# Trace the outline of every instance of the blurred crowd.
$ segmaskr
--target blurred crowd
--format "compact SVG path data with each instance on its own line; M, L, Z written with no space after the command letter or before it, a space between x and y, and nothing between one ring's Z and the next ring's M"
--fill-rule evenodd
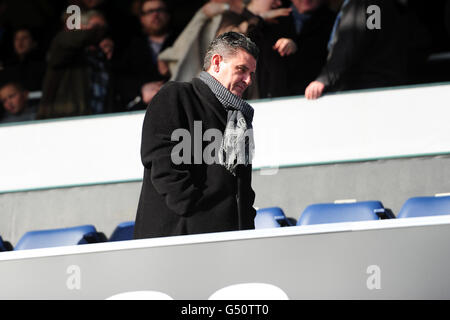
M308 99L315 99L332 92L433 82L450 80L450 0L434 0L430 3L416 0L182 0L0 0L0 123L143 110L166 81L189 81L200 73L204 55L209 44L217 35L230 30L244 33L256 43L261 51L255 79L243 98L248 100L303 95ZM73 4L80 9L79 18L76 11L66 10Z

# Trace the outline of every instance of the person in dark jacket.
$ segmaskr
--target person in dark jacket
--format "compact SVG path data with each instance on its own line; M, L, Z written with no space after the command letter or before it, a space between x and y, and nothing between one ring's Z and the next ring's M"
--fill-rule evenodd
M121 103L129 110L138 110L145 109L148 104L161 87L169 78L169 71L163 63L158 60L159 53L172 44L176 37L176 32L171 29L171 15L167 4L165 0L146 0L141 2L140 19L142 30L142 34L132 38L128 47L117 63L116 72L119 76L120 85L119 88L121 99Z
M14 122L31 121L35 119L36 110L36 106L29 102L28 96L28 92L20 83L10 82L0 87L0 101L3 106L2 110L5 116L1 117L0 115L0 124L5 123Z
M289 95L303 95L310 82L316 79L325 63L328 55L327 45L335 19L335 13L329 8L324 0L291 0L292 4L291 6L292 10L291 14L288 18L291 26L293 35L292 37L298 49L295 53L289 57L288 66L288 78L287 82L289 89Z
M240 33L228 32L217 37L211 44L205 56L204 71L190 82L169 82L157 93L148 106L143 125L141 151L142 162L145 168L141 193L136 218L134 235L135 239L239 230L254 229L255 210L253 206L255 194L251 186L251 163L254 147L252 131L253 108L241 98L254 76L259 50L253 42Z
M18 29L14 32L13 39L14 54L9 59L5 61L4 71L0 71L0 77L2 82L16 82L20 83L29 91L42 91L42 83L44 76L46 67L44 58L40 51L38 43L30 28L23 27Z
M89 11L81 15L81 30L64 30L58 33L53 40L47 57L47 69L43 85L43 94L37 115L38 119L42 119L107 113L117 111L113 90L113 76L110 63L114 52L114 44L107 34L107 22L102 13L95 11Z
M256 99L282 97L288 95L288 87L286 74L287 72L286 58L294 53L296 50L295 44L285 29L285 24L281 23L282 19L290 14L290 9L281 7L282 4L280 0L251 0L242 14L248 22L247 36L255 42L260 50L260 55L257 68L258 69L255 86L250 87L248 99ZM257 94L254 93L255 87L257 87Z
M310 99L317 99L325 92L332 92L346 90L354 90L404 84L407 76L406 53L407 27L405 11L399 0L386 1L378 0L345 0L338 15L330 37L328 59L319 76L309 84L305 91L305 98Z

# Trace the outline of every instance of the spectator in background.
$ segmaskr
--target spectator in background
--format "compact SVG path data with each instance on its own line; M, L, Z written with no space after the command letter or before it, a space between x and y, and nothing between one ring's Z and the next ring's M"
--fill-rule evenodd
M288 79L289 95L303 95L306 88L319 74L326 61L328 53L327 46L335 19L335 13L327 7L325 0L291 0L291 4L292 12L289 18L293 34L293 38L298 49L296 53L289 57Z
M123 55L125 49L129 47L130 41L134 36L139 34L141 27L139 20L140 12L140 5L143 0L125 0L127 1L119 0L69 0L68 2L79 6L83 12L91 10L100 11L105 16L106 20L110 22L109 27L109 33L115 44L114 51L114 59L118 58ZM133 11L137 9L137 13Z
M33 31L34 38L39 44L40 49L44 52L47 51L50 42L59 30L58 25L60 13L63 10L67 9L66 1L44 0L5 0L6 5L7 4L3 20L5 24L10 30L8 37L8 45L12 41L13 33L16 30L25 26ZM12 51L12 47L8 57L9 58Z
M352 90L396 85L405 83L406 73L406 24L401 5L395 0L390 1L374 0L347 0L342 4L329 45L329 53L326 64L317 79L309 84L305 91L306 99L317 99L325 92L347 90ZM379 9L379 18L380 28L368 27L368 19L367 8L372 5L376 5Z
M144 0L141 4L140 19L142 27L142 34L131 41L128 48L118 63L116 71L120 75L121 99L122 103L129 109L145 109L148 104L161 87L169 78L168 69L158 61L158 54L173 43L175 35L170 28L170 13L166 1L162 0Z
M0 71L2 71L4 66L5 59L6 59L9 52L8 48L10 42L8 38L8 27L7 27L5 19L7 10L7 4L5 0L0 0Z
M285 96L289 94L287 78L287 58L297 51L297 47L294 41L292 40L293 34L284 21L286 16L290 15L291 9L281 7L282 4L280 0L251 0L242 14L249 23L246 33L250 39L252 39L260 49L260 57L258 61L258 72L255 77L255 81L248 91L247 99L270 98Z
M101 10L101 6L106 5L104 4L108 1L102 0L81 0L80 3L82 5L82 9L89 11L90 10Z
M96 11L89 11L81 15L81 30L63 30L54 39L48 54L48 65L43 88L43 94L38 113L38 119L97 114L116 111L112 89L113 85L112 75L110 71L110 63L114 50L114 43L107 35L107 23L103 15Z
M14 32L13 39L13 45L14 51L12 57L5 61L3 73L1 72L1 78L3 83L12 81L21 83L28 91L42 91L42 83L45 72L45 61L39 49L38 44L31 30L27 28L20 28Z
M216 36L222 20L222 14L228 10L232 10L241 13L243 9L243 5L242 0L221 1L217 0L211 0L201 7L190 21L176 40L173 45L162 51L159 56L159 60L166 64L170 72L170 79L174 81L190 81L202 71L204 56L209 45Z
M173 45L165 50L159 55L159 59L167 63L171 74L171 80L178 81L189 81L200 73L202 69L203 57L209 44L217 35L229 31L241 32L254 41L261 50L261 54L258 64L258 75L254 85L249 88L245 95L244 99L253 99L271 96L282 96L287 86L279 80L278 74L285 76L285 69L279 65L280 52L290 47L288 54L292 53L295 48L286 44L274 47L281 33L271 27L277 25L275 19L281 16L289 14L290 10L285 8L279 8L282 3L278 0L251 0L246 9L242 0L211 0L204 5L195 15L177 39ZM270 26L266 21L275 22ZM290 45L293 41L287 41Z
M30 105L28 99L28 91L22 87L19 83L10 82L0 87L0 100L3 106L3 116L0 120L0 123L17 122L34 120L36 115L36 106Z

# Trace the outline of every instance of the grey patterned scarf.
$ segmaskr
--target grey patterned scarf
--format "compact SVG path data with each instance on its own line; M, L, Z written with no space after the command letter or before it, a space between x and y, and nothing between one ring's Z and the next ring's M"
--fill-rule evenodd
M246 101L235 95L228 90L218 81L208 73L204 71L200 73L199 77L212 91L216 97L222 104L228 112L226 126L218 157L219 163L234 175L236 175L236 169L239 164L250 165L252 162L255 147L254 142L252 125L254 110Z

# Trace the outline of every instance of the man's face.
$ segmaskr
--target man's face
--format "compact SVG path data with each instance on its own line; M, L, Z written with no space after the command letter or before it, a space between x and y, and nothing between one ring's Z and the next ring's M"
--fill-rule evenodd
M16 53L20 56L24 55L31 51L35 46L35 43L29 31L27 30L20 30L15 33L14 40L14 48Z
M231 54L225 58L216 54L212 58L212 63L208 71L208 72L226 88L235 95L242 97L244 92L252 82L252 79L256 70L256 66L257 62L253 56L244 50L240 49L235 54Z
M2 103L5 110L11 114L17 114L21 112L25 108L26 104L27 96L27 91L23 92L18 89L12 85L7 85L0 90L0 100Z
M82 2L87 9L93 9L103 3L103 0L82 0Z
M291 0L293 4L300 13L303 13L315 10L322 4L323 0Z
M168 23L169 25L170 16L165 5L162 1L154 0L156 1L148 1L142 4L141 19L141 23L143 27L145 32L149 35L157 35L155 36L163 35L167 31Z
M107 24L105 18L99 15L93 15L89 20L86 27L87 30L90 30L97 27L106 27Z

